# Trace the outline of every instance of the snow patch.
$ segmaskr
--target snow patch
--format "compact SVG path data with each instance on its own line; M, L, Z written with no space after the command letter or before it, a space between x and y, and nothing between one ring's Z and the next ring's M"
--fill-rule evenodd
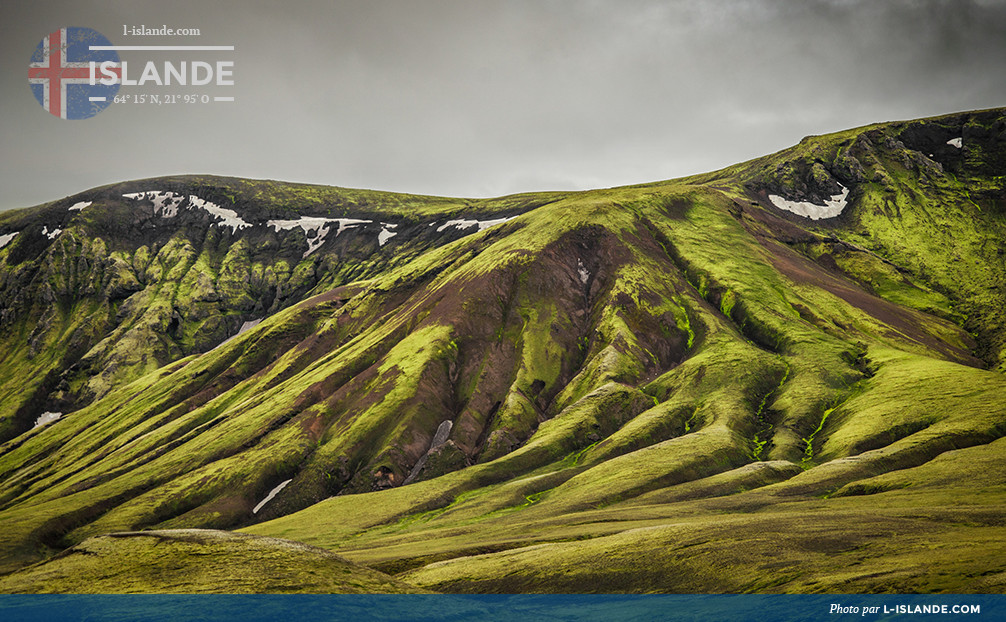
M479 231L481 231L488 228L505 222L514 218L512 215L511 217L507 217L489 220L483 221L478 221L479 225Z
M398 233L390 231L388 229L395 228L399 225L396 224L388 223L381 223L382 229L378 236L379 246L383 246L389 239Z
M142 200L149 200L154 204L155 214L160 214L164 217L172 217L176 215L178 205L184 200L184 196L167 191L150 190L150 191L122 194L123 197L139 201ZM173 209L165 210L165 202L171 199ZM161 213L165 211L169 213Z
M438 233L447 228L453 226L460 230L462 230L477 226L479 231L506 222L514 217L505 217L496 219L482 221L475 219L468 220L462 219L450 220L437 228Z
M155 215L159 215L164 218L171 218L176 216L183 205L188 209L199 208L218 218L214 225L230 227L235 231L252 226L252 224L242 220L234 210L228 209L194 195L189 195L186 202L186 196L169 191L151 190L149 191L123 194L122 197L137 200L148 200L152 202Z
M959 149L963 148L962 147L962 137L958 137L948 140L946 144L953 146Z
M361 224L370 224L371 220L352 219L348 218L330 219L315 217L302 217L295 220L267 220L267 226L273 227L276 231L302 228L308 236L308 250L303 254L305 258L319 248L324 242L331 229L331 223L338 223L338 228L336 232L336 237L347 229L356 227ZM309 234L313 232L313 237Z
M245 221L239 217L236 211L220 207L219 205L200 198L194 195L189 195L189 202L190 208L195 207L200 208L223 220L213 223L222 226L228 226L232 228L232 232L252 226L252 224Z
M789 201L778 195L769 195L769 199L777 208L789 211L803 217L815 220L837 217L847 205L849 189L839 184L842 189L840 194L832 195L830 200L826 200L823 206L804 201L804 202Z
M253 508L252 513L256 514L283 489L293 480L289 479L282 482L268 493L268 495Z
M169 218L174 217L178 214L178 209L181 204L185 200L185 196L169 192L164 192L159 194L152 199L155 213L160 215L164 218Z
M360 224L368 224L372 222L371 220L352 219L345 218L341 219L334 219L330 221L339 223L339 228L336 234L337 236L347 229L355 227Z
M241 335L261 323L262 318L257 318L259 319L250 320L243 323L238 332L235 336Z
M68 208L68 211L80 211L89 206L93 204L90 200L85 202L79 202Z
M39 428L55 421L61 418L64 414L57 412L45 412L37 418L34 425L33 429Z
M434 451L442 446L447 440L449 434L453 426L453 422L450 420L444 420L438 427L430 446L428 452Z
M43 226L42 234L47 236L51 241L57 237L62 233L62 229L55 228L51 231L49 231L47 226Z
M590 277L590 273L585 267L582 262L578 257L577 264L577 271L579 275L580 280L582 284L586 285Z
M453 226L461 230L477 226L478 222L477 220L450 220L437 228L437 232L441 232L447 228Z
M181 204L185 201L185 196L168 191L161 191L154 190L150 191L125 194L122 197L138 200L148 200L152 202L155 214L165 218L175 217Z
M244 322L236 334L226 339L216 346L214 349L219 348L235 339L242 334L253 328L262 322L263 318L259 318Z
M438 449L446 443L450 432L454 423L450 420L445 420L439 426L435 433L428 450L417 462L412 469L408 477L404 480L403 485L411 483L419 474L425 466L430 454Z
M18 234L20 232L14 232L4 235L0 235L0 249L1 249L11 242Z

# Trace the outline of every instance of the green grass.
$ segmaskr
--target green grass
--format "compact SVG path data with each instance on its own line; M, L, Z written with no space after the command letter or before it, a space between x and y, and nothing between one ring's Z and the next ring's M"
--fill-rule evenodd
M133 181L90 191L96 206L77 215L57 243L24 234L1 252L0 365L0 570L9 573L76 545L83 548L7 577L0 590L20 590L46 576L59 591L82 591L101 558L152 559L151 537L105 538L102 534L147 529L226 529L305 542L388 572L428 589L454 591L652 591L715 592L1000 591L1006 571L994 553L1004 533L995 516L1004 499L1002 440L1006 433L1003 226L996 146L940 154L939 168L916 148L970 122L998 128L999 111L902 124L884 124L808 139L783 152L693 178L579 193L536 193L485 200L456 199L202 176ZM419 232L383 248L355 233L304 259L304 239L252 228L232 237L214 227L169 228L130 239L122 193L149 187L185 189L259 220L304 215L384 219ZM801 221L769 206L767 193L809 198L828 191L834 177L853 189L848 212L833 221ZM184 585L214 592L227 565L253 563L260 539L227 540L222 562ZM428 224L471 215L515 217L501 226L469 235L439 234ZM67 207L58 202L0 217L0 227L24 228ZM449 438L410 485L402 487L445 420L454 423ZM69 414L53 425L28 431L37 413L59 407ZM256 575L240 585L250 591L287 590ZM145 574L122 590L170 590ZM265 316L258 327L218 347L244 321ZM251 510L277 483L291 483L256 515ZM179 569L199 553L175 542ZM335 563L313 552L309 569ZM132 567L112 565L107 582Z
M284 540L246 536L225 532L201 530L166 530L115 534L87 540L45 564L38 565L0 579L0 591L7 593L87 593L91 594L194 593L420 593L424 591L379 572L353 564L327 551Z

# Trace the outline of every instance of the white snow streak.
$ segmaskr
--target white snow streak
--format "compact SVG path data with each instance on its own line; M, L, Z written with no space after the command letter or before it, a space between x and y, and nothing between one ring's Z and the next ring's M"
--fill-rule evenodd
M462 230L477 226L479 231L506 222L514 217L505 217L496 219L481 221L474 219L470 220L464 219L450 220L438 227L436 231L441 232L445 229L452 226Z
M68 208L68 211L80 211L92 204L92 202L88 201L86 202L79 202Z
M214 349L218 348L232 341L242 334L258 325L264 318L259 318L244 322L236 334L226 339L216 346Z
M4 235L0 235L0 249L1 249L11 242L18 234L20 232L14 232Z
M479 232L485 229L505 222L515 217L505 217L496 219L483 221L478 221L479 225Z
M250 320L243 323L238 332L235 336L240 335L244 333L258 325L262 320L262 318L257 318L259 319Z
M253 508L253 514L256 514L284 488L293 480L289 479L282 482L268 493L268 495Z
M150 191L122 194L123 197L135 200L148 200L152 202L155 215L159 215L164 218L171 218L177 215L180 207L201 209L220 219L212 224L220 226L231 227L235 231L252 226L252 224L242 220L234 210L228 209L194 195L189 195L187 202L185 196L169 191L150 190Z
M590 273L585 267L580 259L578 259L577 269L581 283L585 285L588 281L590 277Z
M296 220L269 220L266 225L273 227L277 232L283 229L289 230L299 227L303 229L308 236L309 249L303 254L305 258L319 248L324 242L331 229L331 223L338 223L338 228L336 232L336 237L347 229L356 227L361 224L370 224L371 220L352 219L348 218L331 219L316 217L302 217ZM314 236L309 235L313 232Z
M37 418L34 425L33 429L38 428L53 422L61 418L63 413L53 412L45 412Z
M189 195L189 202L190 208L193 207L201 208L213 215L223 220L214 224L231 227L233 232L253 225L240 218L234 210L223 208L218 205L200 198L194 195Z
M789 201L778 195L769 195L769 199L777 208L789 211L803 217L815 220L837 217L847 205L849 189L839 184L842 189L841 194L833 195L830 200L826 200L823 206L804 201L804 202Z
M389 239L398 234L395 232L389 231L389 229L394 228L398 226L397 224L387 223L381 223L382 229L378 236L379 246L383 246Z
M963 148L962 147L962 137L959 137L948 140L946 144L953 146L959 149Z
M441 232L445 229L452 226L462 230L476 226L479 222L476 220L450 220L438 227L436 231Z
M52 240L59 236L62 232L62 230L58 228L54 228L50 233L47 226L43 226L42 233L47 236L51 240Z

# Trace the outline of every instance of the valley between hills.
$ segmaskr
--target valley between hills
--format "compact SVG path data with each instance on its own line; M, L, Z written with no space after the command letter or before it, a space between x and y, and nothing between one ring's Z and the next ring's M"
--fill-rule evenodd
M137 180L101 187L35 207L0 212L0 592L639 593L1001 593L1006 587L1006 146L1006 108L874 125L806 139L789 149L710 173L641 185L577 192L537 192L490 199L460 199L198 175Z

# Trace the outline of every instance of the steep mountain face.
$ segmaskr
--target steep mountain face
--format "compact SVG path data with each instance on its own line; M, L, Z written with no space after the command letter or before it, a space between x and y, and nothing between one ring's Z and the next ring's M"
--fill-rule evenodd
M187 355L206 352L237 332L314 293L370 276L475 229L470 223L449 219L452 213L502 212L511 215L548 199L528 197L513 202L473 202L228 179L183 177L140 181L101 188L37 208L3 215L0 242L8 248L0 289L0 322L6 336L3 364L11 372L2 388L0 439L7 440L31 428L40 413L74 411L119 386Z
M239 528L325 547L428 588L458 591L991 590L1004 586L1004 563L975 552L1001 535L1006 395L1006 111L996 110L873 126L805 140L789 150L705 175L633 187L472 201L207 177L164 178L119 184L0 217L0 341L0 439L0 565L7 572L104 533L154 528ZM922 559L931 537L946 541L946 562L935 570ZM773 549L759 536L771 525L782 534ZM893 572L890 547L902 546L899 570ZM603 553L614 561L602 567L588 562Z

